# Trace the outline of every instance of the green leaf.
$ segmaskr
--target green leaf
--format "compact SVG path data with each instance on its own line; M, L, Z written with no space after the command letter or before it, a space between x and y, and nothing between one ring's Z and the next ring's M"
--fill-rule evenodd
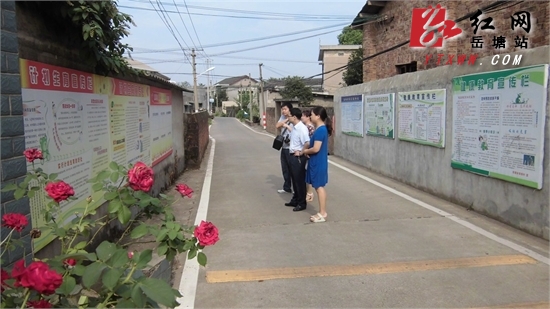
M148 232L148 225L144 224L142 224L133 229L130 235L130 237L134 239L139 238L145 236Z
M111 258L116 248L114 244L107 241L104 241L96 248L97 258L103 261L107 261L110 257Z
M158 242L162 241L165 237L167 235L168 231L166 228L162 228L164 229L161 229L157 235L156 241Z
M129 260L128 256L128 252L124 249L118 249L114 254L110 260L111 265L116 268L124 266Z
M80 242L73 247L73 248L78 250L83 249L86 247L87 242L86 241L82 241Z
M72 273L75 275L79 276L83 276L83 275L85 271L86 267L82 265L77 265L73 268Z
M153 278L147 278L143 281L139 285L141 289L149 298L158 303L168 307L173 308L177 306L176 295L174 291L170 285L164 281L159 279Z
M71 276L68 276L64 278L62 283L60 287L56 289L56 293L64 295L70 295L76 285L76 283L75 279Z
M109 168L114 171L118 171L119 169L119 165L114 161L112 161L111 163L110 161Z
M103 189L103 183L96 183L92 185L92 188L94 192L95 192L99 191Z
M110 201L108 205L108 209L109 213L113 213L118 212L122 205L122 203L119 199L115 199L115 200Z
M140 269L146 266L152 259L152 250L150 249L146 249L139 254L138 262L136 263L136 267Z
M123 271L119 269L113 268L107 270L102 278L102 281L105 286L106 287L110 290L112 291L116 286L119 280L123 273Z
M199 252L197 256L197 259L198 263L202 266L206 266L207 261L207 257L206 256L203 252Z
M99 279L101 275L101 274L106 267L107 266L98 262L95 262L87 266L82 277L82 283L84 287L89 288L96 283Z
M102 171L98 174L97 179L100 181L102 181L106 179L110 176L111 173L109 171L103 170L105 171Z
M17 189L17 185L13 183L11 183L7 185L2 189L0 190L1 192L5 192L12 191Z
M163 244L159 245L157 251L158 255L165 255L168 249L168 247L166 243L161 243Z
M21 199L21 198L25 195L26 191L25 189L21 189L19 188L15 190L14 194L14 198L17 200Z
M116 183L117 182L119 177L119 173L115 171L116 172L112 172L112 174L110 176L110 180L114 183Z
M145 296L142 291L139 285L135 284L131 292L131 297L133 301L134 301L137 308L144 308L145 302Z
M33 198L34 197L36 192L31 190L32 191L28 191L27 195L29 198Z
M63 228L57 228L54 233L55 234L60 237L65 237L66 235L66 230Z
M129 221L131 217L131 213L130 209L126 206L125 207L124 204L118 212L118 217L119 221L121 224L125 224Z
M115 308L138 308L138 307L132 300L133 299L123 299L116 304ZM139 308L143 308L144 307L140 307Z
M173 229L169 231L168 234L170 240L174 240L177 236L178 234L178 230L175 230Z
M194 248L190 250L189 250L188 254L188 258L189 260L195 258L197 254L197 250L198 249Z
M51 180L55 180L58 176L58 174L57 173L53 173L49 175L48 179Z
M108 201L115 199L118 195L119 193L116 191L108 191L110 192L106 192L104 195L105 200L109 200Z

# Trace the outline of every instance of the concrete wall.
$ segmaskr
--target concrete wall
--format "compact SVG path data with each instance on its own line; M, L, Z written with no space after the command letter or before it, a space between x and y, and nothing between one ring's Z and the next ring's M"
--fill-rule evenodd
M549 168L550 157L549 150L550 138L548 122L550 115L549 105L547 105L543 169L544 169L543 190L536 190L516 184L451 168L453 100L451 86L453 77L473 73L506 69L506 67L490 65L490 56L479 60L484 65L470 66L448 66L402 75L344 88L335 94L335 113L339 118L341 114L340 96L356 94L377 94L415 90L447 88L446 111L446 147L442 149L403 141L367 136L359 138L342 134L340 121L336 121L335 154L374 171L466 207L471 206L474 210L532 234L547 239L549 238L549 226L548 222L550 189ZM548 46L523 52L522 66L549 63L550 50ZM394 125L398 126L397 117Z
M550 26L550 1L510 1L516 4L506 3L501 7L492 12L484 12L480 20L492 16L495 30L480 30L474 35L469 17L457 24L464 32L459 36L445 41L443 50L426 48L416 49L410 48L408 44L363 62L363 81L366 82L397 75L396 65L417 61L418 71L433 68L437 66L436 62L438 53L449 54L477 54L481 57L502 53L521 51L515 45L514 38L519 35L528 38L528 49L549 45L548 30ZM363 56L367 57L388 49L409 39L411 28L412 8L426 8L430 5L434 7L439 4L447 9L447 18L453 20L488 5L490 1L452 0L411 0L409 1L387 1L385 7L378 13L388 17L387 22L377 23L371 23L363 26ZM519 11L525 11L530 12L532 20L532 28L529 35L522 29L511 30L511 21L510 16ZM506 36L506 49L497 49L492 46L494 36ZM471 40L473 36L483 36L484 43L482 48L472 48ZM428 53L434 55L432 61L425 65L425 57Z
M19 66L19 46L17 38L16 6L14 1L1 1L1 98L0 135L1 157L1 188L11 183L18 183L22 182L26 173L26 162L23 152L25 148L23 112L21 93L21 86ZM1 202L0 215L13 212L25 214L30 222L30 210L28 197L15 201L13 192L2 192L0 198ZM31 239L29 235L31 224L20 233L15 233L14 238L22 239L23 245L16 250L7 252L4 257L4 262L9 265L25 256L28 264L32 258L31 249ZM9 233L9 229L2 227L1 234L3 240Z
M2 1L2 115L1 133L2 155L2 186L13 181L21 181L26 171L25 159L22 155L25 146L21 92L21 84L19 72L19 58L31 60L87 72L94 73L87 60L67 35L54 31L51 21L45 16L32 10L24 2ZM184 110L184 101L182 89L168 82L150 77L109 76L128 81L171 90L172 94L172 124L173 154L153 167L155 175L155 183L151 192L156 195L173 183L176 178L185 170L185 148L184 137L185 125L183 116ZM26 214L30 213L28 199L13 201L13 195L8 193L2 193L2 211L17 211ZM39 257L48 257L58 253L59 248L58 244L55 240L35 255ZM105 229L106 234L98 237L98 241L115 236L120 225L113 225L113 229ZM23 232L26 254L30 254L29 228ZM10 263L22 257L24 251L20 250L10 255L8 259ZM97 218L106 213L106 208L104 204L98 210ZM3 230L2 235L8 234Z

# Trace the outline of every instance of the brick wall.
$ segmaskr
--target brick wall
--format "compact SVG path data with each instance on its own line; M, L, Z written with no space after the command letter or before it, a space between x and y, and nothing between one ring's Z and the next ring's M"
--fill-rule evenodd
M193 168L198 168L203 160L209 141L209 121L208 123L209 115L205 110L204 112L189 114L190 113L184 114L184 121L186 125L184 144L185 152L185 160L186 166Z
M266 110L266 131L269 133L274 134L278 133L275 127L278 120L278 118L276 118L276 109L273 107L267 107Z
M25 148L24 128L19 67L19 48L18 44L15 5L15 1L1 1L1 123L0 135L1 153L1 179L2 187L10 183L18 183L22 181L27 171L25 158L22 154ZM21 234L15 233L13 238L21 238L25 246L9 252L3 262L9 264L24 257L29 261L32 257L30 232L30 209L28 197L15 201L12 192L1 192L1 213L17 212L27 215L29 224ZM2 241L9 231L2 226Z
M499 7L493 12L487 12L480 16L480 20L492 16L495 30L479 30L475 36L483 35L484 44L481 49L472 49L471 40L474 35L471 21L467 19L459 23L459 27L463 30L462 36L445 41L445 49L411 49L408 44L399 48L363 62L364 82L385 78L397 75L396 65L417 61L417 67L419 71L435 67L437 60L436 54L477 54L478 58L500 53L507 53L520 50L516 48L513 38L524 35L528 38L528 45L529 49L549 44L548 30L550 26L550 3L546 1L513 1L505 4L503 8ZM387 1L385 8L378 14L387 15L388 21L381 23L371 23L363 27L364 34L363 38L364 58L392 47L409 39L412 13L412 8L423 8L440 4L447 9L447 18L454 20L487 5L489 1L471 0L453 1L412 0L408 1ZM527 11L531 13L532 23L532 29L528 35L521 29L511 30L510 21L510 16L519 11ZM494 36L506 36L507 44L506 49L495 49L492 45ZM425 61L427 53L435 56L426 66Z

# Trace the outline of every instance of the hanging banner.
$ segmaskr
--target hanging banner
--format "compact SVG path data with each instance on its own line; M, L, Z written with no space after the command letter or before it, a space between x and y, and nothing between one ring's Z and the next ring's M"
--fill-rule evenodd
M364 132L363 125L363 95L353 95L351 96L345 96L341 97L342 123L342 133L353 136L359 137L363 137Z
M544 131L546 117L548 74L548 64L543 65L460 76L453 79L453 139L451 166L456 168L538 189L542 188L543 179Z
M395 94L391 93L392 94L370 95L365 95L365 118L366 122L365 131L366 135L384 137L394 139L394 126L395 104Z
M398 104L398 124L399 132L398 139L441 148L445 148L445 135L446 95L446 89L437 89L435 90L427 90L404 92L398 92L399 101Z

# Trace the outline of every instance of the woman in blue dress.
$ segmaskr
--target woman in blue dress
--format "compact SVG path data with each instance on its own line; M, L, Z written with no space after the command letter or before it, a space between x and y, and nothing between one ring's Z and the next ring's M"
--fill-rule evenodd
M328 138L332 133L331 121L328 118L325 108L318 106L311 109L311 120L316 128L311 138L304 151L305 155L309 156L308 167L306 173L306 183L310 184L316 190L319 202L319 212L310 218L310 221L316 223L325 222L327 217L326 206L326 192L324 187L328 182Z

